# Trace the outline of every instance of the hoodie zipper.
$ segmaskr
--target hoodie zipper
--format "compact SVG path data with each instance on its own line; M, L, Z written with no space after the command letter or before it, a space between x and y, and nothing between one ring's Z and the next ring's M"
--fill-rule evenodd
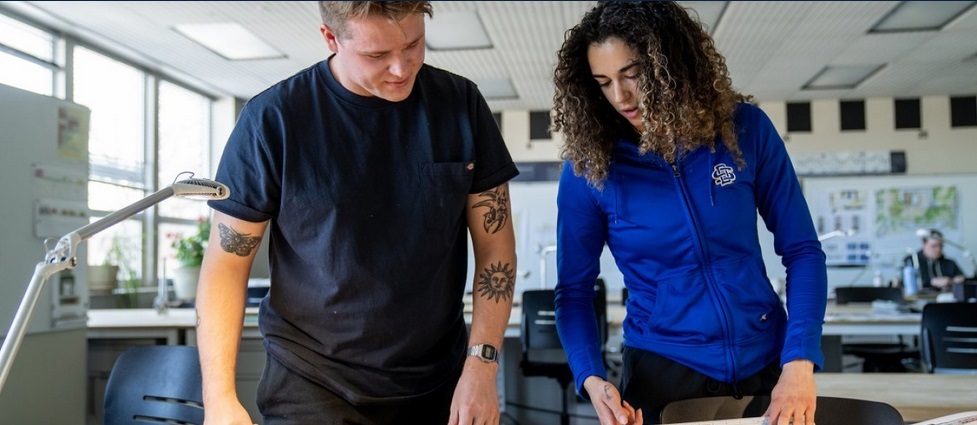
M736 372L737 368L735 359L733 355L732 332L730 328L730 315L722 297L717 288L717 284L708 260L708 248L704 241L695 212L691 205L691 196L682 175L678 161L668 163L672 170L676 185L687 215L692 225L695 236L694 240L697 248L696 252L699 256L699 261L703 269L703 275L708 283L710 291L717 301L723 321L723 325L726 330L724 338L727 347L726 352L728 362L731 366L730 371L730 382L736 383Z

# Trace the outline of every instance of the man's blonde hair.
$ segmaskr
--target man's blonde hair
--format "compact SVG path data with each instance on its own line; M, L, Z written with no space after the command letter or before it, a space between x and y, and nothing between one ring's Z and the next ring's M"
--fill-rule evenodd
M433 8L429 1L418 2L400 1L319 1L319 7L323 23L340 38L345 39L349 38L347 23L351 20L367 16L380 16L394 22L398 22L413 14L420 13L433 17Z

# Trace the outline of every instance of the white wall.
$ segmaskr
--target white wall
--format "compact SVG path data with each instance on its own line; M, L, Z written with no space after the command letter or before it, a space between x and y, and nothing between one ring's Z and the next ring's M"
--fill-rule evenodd
M950 129L949 96L931 96L921 98L921 122L925 137L920 136L920 130L894 130L894 110L892 98L876 98L866 99L866 131L840 131L839 100L818 100L812 102L812 133L791 133L786 144L789 153L802 153L844 151L905 150L907 158L907 174L927 174L972 173L977 172L974 160L977 156L977 127ZM782 135L786 134L786 123L785 102L761 102L760 106L769 116Z

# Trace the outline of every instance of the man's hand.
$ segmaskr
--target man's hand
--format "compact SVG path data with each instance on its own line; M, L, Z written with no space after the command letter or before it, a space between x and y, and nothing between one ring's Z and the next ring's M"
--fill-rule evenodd
M770 404L764 416L769 418L768 425L814 425L814 417L817 393L814 377L814 364L807 360L794 360L784 365L782 373L777 384L772 391Z
M588 393L598 416L601 425L643 425L643 417L640 409L636 410L626 402L623 401L617 388L602 378L595 376L589 376L584 383L584 387Z
M223 406L214 406L208 405L205 411L204 425L255 425L245 408L238 402L228 403Z
M468 357L466 361L462 375L457 384L451 403L449 425L497 425L500 420L500 412L496 379L499 365L495 363L487 363L475 357Z
M930 284L934 287L943 289L950 285L951 281L951 277L939 276L935 276L930 279Z

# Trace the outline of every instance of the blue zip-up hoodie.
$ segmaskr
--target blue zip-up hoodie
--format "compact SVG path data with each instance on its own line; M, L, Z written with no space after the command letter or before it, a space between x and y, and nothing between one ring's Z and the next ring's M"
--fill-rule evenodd
M811 360L819 371L823 363L820 342L827 292L825 259L805 200L783 142L768 118L757 106L743 103L736 110L734 122L746 166L740 170L729 151L720 143L712 153L706 146L687 153L673 166L656 154L640 155L635 141L621 140L616 144L603 190L594 189L583 176L575 176L568 162L564 165L558 192L556 319L558 329L580 394L584 380L592 375L607 379L598 339L593 307L594 283L599 273L599 258L606 242L629 290L623 327L625 346L657 353L722 382L736 382L754 374L779 357L781 365L796 359ZM781 257L787 273L787 311L768 280L758 240L757 212L773 235L775 252Z

